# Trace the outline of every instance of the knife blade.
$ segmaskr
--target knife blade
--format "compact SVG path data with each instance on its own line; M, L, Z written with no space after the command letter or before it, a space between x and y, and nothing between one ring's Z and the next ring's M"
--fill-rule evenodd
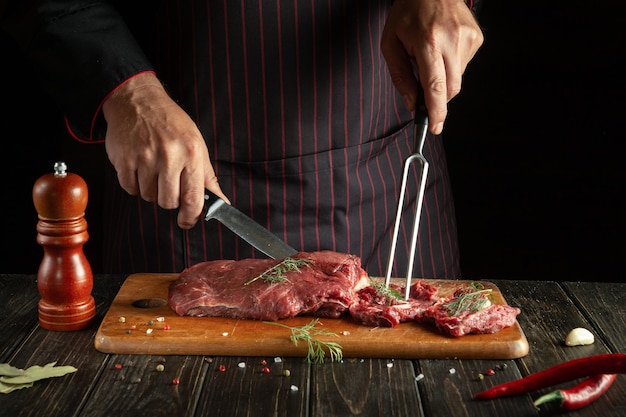
M205 190L205 206L206 210L205 221L216 219L255 248L273 259L283 259L297 253L297 250L288 245L271 232L249 217L208 190Z

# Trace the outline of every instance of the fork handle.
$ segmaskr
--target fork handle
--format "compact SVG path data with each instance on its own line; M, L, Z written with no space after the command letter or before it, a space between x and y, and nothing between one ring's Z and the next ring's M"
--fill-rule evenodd
M428 129L429 120L428 113L425 103L424 93L422 88L418 86L418 91L414 116L414 140L413 147L414 153L422 153L422 151Z

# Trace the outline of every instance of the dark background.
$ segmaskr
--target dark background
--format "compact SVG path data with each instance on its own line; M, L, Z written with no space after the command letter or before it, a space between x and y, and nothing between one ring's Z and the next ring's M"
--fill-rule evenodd
M455 194L464 278L473 279L518 279L620 281L626 277L624 262L626 258L626 171L623 160L626 80L625 7L621 1L560 1L513 2L498 0L485 0L479 19L485 34L485 43L467 70L461 95L452 101L444 136ZM81 144L69 138L64 128L62 115L33 82L34 77L11 42L0 34L2 92L0 96L2 131L0 147L4 164L0 224L2 235L0 251L1 273L36 273L43 251L35 242L37 217L32 201L32 187L37 178L51 171L55 161L64 160L72 171L82 176L91 188L86 216L91 236L84 249L95 273L100 269L102 167L106 160L103 144Z

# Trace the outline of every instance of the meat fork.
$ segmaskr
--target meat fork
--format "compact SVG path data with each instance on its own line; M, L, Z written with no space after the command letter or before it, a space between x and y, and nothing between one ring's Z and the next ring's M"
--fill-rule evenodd
M400 193L398 201L395 223L391 242L390 251L386 275L385 285L388 287L390 283L391 273L395 257L397 242L406 192L408 177L412 167L416 161L421 165L421 174L419 184L419 192L416 204L416 212L412 232L411 245L406 279L405 300L409 298L416 247L426 182L429 165L422 152L428 128L428 113L425 104L423 93L420 88L414 118L413 147L413 153L405 159Z

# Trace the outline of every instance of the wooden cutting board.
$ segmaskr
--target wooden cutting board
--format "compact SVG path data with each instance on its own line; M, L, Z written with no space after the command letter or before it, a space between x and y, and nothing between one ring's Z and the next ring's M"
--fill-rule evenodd
M104 318L96 335L95 346L100 352L124 354L178 354L191 355L287 357L306 357L307 344L302 342L296 347L291 340L289 330L262 321L178 316L167 304L168 285L178 274L133 274L127 278ZM450 358L473 359L513 359L525 356L529 349L525 335L517 322L511 327L494 334L484 335L468 335L456 338L443 335L433 328L415 323L403 323L394 328L375 328L359 325L348 317L340 319L321 319L317 326L338 335L319 339L340 343L345 358L426 358L437 359ZM441 296L449 295L461 285L471 281L423 280L438 287ZM301 326L309 323L313 317L297 317L279 321L287 326ZM507 304L498 288L491 282L480 282L487 288L491 288L496 304Z

